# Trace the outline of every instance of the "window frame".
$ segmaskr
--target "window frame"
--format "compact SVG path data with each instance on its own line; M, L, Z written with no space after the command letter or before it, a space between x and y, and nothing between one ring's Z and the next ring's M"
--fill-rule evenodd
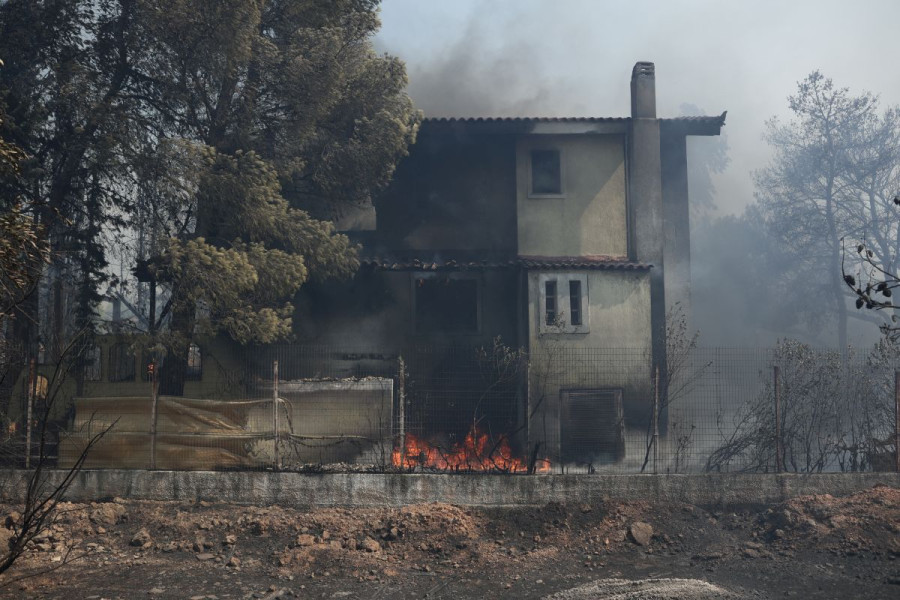
M571 278L568 280L569 302L569 306L570 324L574 327L582 326L583 320L584 307L583 304L583 291L582 280L578 278ZM577 313L576 310L576 304L573 300L573 284L577 284L578 291L577 302ZM578 322L575 322L576 313L578 317Z
M410 282L411 330L413 334L421 336L440 335L476 336L481 334L483 325L482 315L483 293L483 282L480 274L455 272L429 272L417 271L411 273ZM470 280L475 282L476 296L476 330L456 331L426 331L420 330L417 319L418 309L418 303L416 290L418 279L437 279L444 278L458 280Z
M107 378L110 383L117 383L132 382L137 380L137 354L128 342L115 342L109 346L108 355L109 362L107 372ZM124 377L120 377L119 360L122 356L130 356L131 362L131 371L129 376ZM117 351L121 348L127 349L130 352L121 354Z
M557 199L566 198L566 155L563 147L558 146L534 145L526 148L527 175L527 194L528 198L541 199ZM559 192L553 193L545 193L535 192L533 188L533 152L547 152L556 152L559 160L559 177L560 179Z
M103 381L104 370L103 367L103 346L95 343L90 343L85 348L82 360L83 362L83 376L85 382L99 382Z
M538 277L539 313L539 333L544 334L562 333L567 334L585 334L590 332L590 326L589 277L587 272L557 272L555 273L540 273ZM581 299L580 303L581 323L577 325L571 324L570 305L570 285L572 281L580 282ZM547 322L546 295L546 283L550 281L556 281L556 310L557 324L551 324Z
M543 311L542 311L545 324L549 326L555 326L561 316L559 309L559 283L557 279L548 278L543 281L542 290L542 297L544 301ZM551 294L551 283L552 285L553 307L553 323L551 323L549 302Z
M195 342L191 342L188 347L188 353L186 358L185 381L198 381L202 380L203 370L203 350L201 346ZM197 366L192 366L191 361L194 348L197 349L195 353L199 363Z

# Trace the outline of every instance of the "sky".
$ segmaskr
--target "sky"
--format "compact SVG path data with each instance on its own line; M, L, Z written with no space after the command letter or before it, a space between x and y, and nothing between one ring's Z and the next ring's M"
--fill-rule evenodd
M738 213L753 199L752 171L764 167L770 155L762 136L766 121L774 116L788 119L787 97L794 92L797 82L816 69L853 92L869 91L879 95L883 106L900 104L900 77L896 68L900 54L900 0L811 0L771 1L684 0L680 1L608 0L382 0L382 26L375 47L405 60L410 78L409 94L427 116L629 116L629 80L634 62L647 60L656 63L657 110L660 117L679 116L682 104L692 104L710 115L728 111L725 129L731 160L729 167L714 179L719 214Z

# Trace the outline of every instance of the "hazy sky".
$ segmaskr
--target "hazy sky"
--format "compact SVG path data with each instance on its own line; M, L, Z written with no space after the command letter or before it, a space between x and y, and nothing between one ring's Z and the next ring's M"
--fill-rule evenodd
M378 47L405 59L410 75L410 94L428 116L629 116L629 75L636 60L656 62L658 114L677 117L683 102L699 106L709 115L729 110L725 128L732 161L727 171L716 179L719 208L726 212L738 211L753 198L750 171L765 165L769 152L761 137L765 121L774 115L787 116L786 97L793 92L797 81L815 69L855 92L866 90L879 94L883 105L900 104L900 75L896 66L900 57L900 0L837 1L825 0L755 1L697 0L672 1L620 0L454 0L450 1L384 0Z

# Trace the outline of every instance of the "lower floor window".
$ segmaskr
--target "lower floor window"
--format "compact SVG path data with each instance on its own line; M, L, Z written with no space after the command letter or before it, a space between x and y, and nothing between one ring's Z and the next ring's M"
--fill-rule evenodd
M556 273L554 274L540 274L539 281L541 318L540 329L542 333L588 333L588 284L587 274L573 273Z
M574 326L578 326L582 325L582 311L581 280L569 280L569 288L570 324Z
M85 348L83 359L84 369L84 377L85 381L99 381L101 378L101 360L102 356L100 347L96 345L90 345Z
M197 344L191 343L188 349L186 377L188 379L199 380L202 376L202 356L200 347Z
M135 372L136 368L134 352L129 344L125 343L117 343L110 347L109 354L109 381L113 382L132 381L135 379Z
M545 283L545 323L548 325L554 325L557 321L557 280L547 280Z
M478 281L473 278L464 278L445 276L419 277L415 279L414 301L415 305L415 333L477 333L479 328Z

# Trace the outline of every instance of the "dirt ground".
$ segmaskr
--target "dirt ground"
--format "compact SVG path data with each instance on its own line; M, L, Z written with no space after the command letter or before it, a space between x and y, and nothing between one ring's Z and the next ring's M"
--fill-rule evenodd
M848 497L804 496L776 506L722 508L612 501L589 505L549 505L537 508L485 509L436 504L398 508L293 510L288 508L112 500L108 502L62 505L50 529L9 572L0 577L0 598L129 599L133 598L213 600L257 598L440 599L495 598L577 600L659 598L900 598L900 490L880 486ZM9 528L16 519L15 506L0 506L0 516ZM0 520L0 542L13 533Z

